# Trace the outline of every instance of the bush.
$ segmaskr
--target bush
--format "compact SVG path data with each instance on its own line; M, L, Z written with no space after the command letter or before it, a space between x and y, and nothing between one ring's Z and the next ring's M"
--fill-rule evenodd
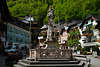
M78 45L77 50L82 50L81 46L79 46Z
M59 49L60 46L59 41L58 43L57 41L56 45Z
M87 51L85 51L81 53L84 55L87 55Z

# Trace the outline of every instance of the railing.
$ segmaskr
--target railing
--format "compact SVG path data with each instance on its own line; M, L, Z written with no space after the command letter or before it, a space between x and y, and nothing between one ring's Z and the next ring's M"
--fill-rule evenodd
M68 49L31 49L31 57L33 57L37 59L67 59L72 58L72 51Z
M81 36L92 36L94 34L90 33L85 33Z

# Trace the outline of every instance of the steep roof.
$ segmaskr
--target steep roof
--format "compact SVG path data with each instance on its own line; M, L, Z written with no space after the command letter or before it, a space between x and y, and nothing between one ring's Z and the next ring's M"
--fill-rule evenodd
M21 28L22 28L28 31L29 29L29 27L30 25L26 23L24 23L18 19L16 18L14 18L14 21L7 22L9 23Z
M6 0L0 0L0 8L1 20L4 21L9 21L13 20L12 16L11 16L6 3Z
M29 24L24 23L19 20L18 18L12 17L7 6L6 0L0 0L0 20L4 22L10 23L17 26L26 30L30 30L27 28L29 28Z

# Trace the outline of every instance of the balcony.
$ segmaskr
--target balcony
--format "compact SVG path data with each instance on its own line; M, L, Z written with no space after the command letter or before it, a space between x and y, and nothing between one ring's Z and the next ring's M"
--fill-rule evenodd
M85 33L81 36L86 36L89 37L94 35L91 33Z

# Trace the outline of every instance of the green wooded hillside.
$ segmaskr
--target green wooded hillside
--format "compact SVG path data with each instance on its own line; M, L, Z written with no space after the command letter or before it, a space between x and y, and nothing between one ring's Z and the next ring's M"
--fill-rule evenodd
M58 20L62 21L63 20L68 21L70 19L84 19L88 14L97 15L95 16L100 16L100 4L99 6L100 0L54 0L53 3L53 4L55 8L55 22L59 21Z
M10 11L12 15L13 16L18 17L18 18L23 16L27 16L31 15L34 16L34 17L36 21L40 21L42 20L44 24L48 22L47 12L49 7L48 6L52 4L54 8L54 12L55 16L54 22L56 23L59 21L57 20L62 21L68 21L70 19L84 19L88 14L97 15L95 16L100 16L100 4L99 6L100 0L8 0L7 3Z
M52 0L7 0L7 4L12 15L12 16L20 18L24 16L31 16L29 15L34 16L36 22L37 21L38 21L45 17L46 13L47 14L48 7L51 3L52 5Z

